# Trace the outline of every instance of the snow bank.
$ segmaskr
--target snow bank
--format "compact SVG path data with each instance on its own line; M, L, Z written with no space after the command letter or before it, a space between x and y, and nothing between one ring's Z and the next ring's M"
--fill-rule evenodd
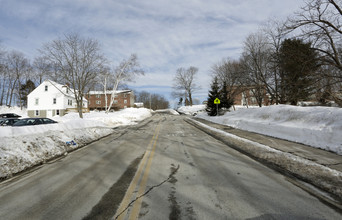
M27 113L26 108L21 109L17 107L10 107L4 106L0 106L0 114L7 113L14 113L18 115L22 116L22 118L23 118L27 117Z
M113 132L112 128L118 126L135 124L139 121L151 116L151 112L147 109L141 108L137 109L131 108L120 111L106 114L102 112L93 112L84 114L84 119L80 119L77 113L71 113L63 117L56 116L51 119L58 121L58 124L38 125L34 126L14 127L0 127L0 178L6 178L12 175L35 165L43 163L47 160L64 154L69 151L85 145L90 142L105 136ZM12 112L26 117L27 115L16 108L10 109L0 108L4 112ZM66 144L73 140L77 145Z
M205 113L201 113L198 117L217 123L227 125L236 128L280 138L284 139L335 152L338 154L342 155L342 138L341 134L342 128L342 109L333 107L303 107L283 105L276 105L259 108L239 108L237 111L229 112L222 116L216 117L210 117Z
M184 114L189 115L193 115L194 113L198 113L204 111L206 107L206 105L194 105L192 106L183 106L179 108L178 109L177 111Z
M155 110L156 113L165 113L173 115L179 115L179 114L176 110L170 109L164 109L162 110Z
M319 188L331 193L337 197L342 198L342 173L338 171L325 166L287 152L283 152L270 147L226 132L206 125L194 120L188 120L194 125L217 138L227 144L240 151L252 156L260 161L263 161L270 165L271 164L297 177Z

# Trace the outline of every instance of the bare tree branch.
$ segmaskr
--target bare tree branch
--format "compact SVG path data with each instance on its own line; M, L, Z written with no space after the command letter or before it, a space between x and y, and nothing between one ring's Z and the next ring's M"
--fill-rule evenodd
M70 83L73 88L79 114L82 119L83 116L83 99L86 91L92 84L98 73L103 67L106 62L106 60L101 52L99 43L96 40L83 38L77 34L68 34L63 36L65 38L60 38L44 45L40 51L54 66L59 74L63 76L65 82Z
M183 68L179 68L177 69L176 74L173 80L174 82L173 87L173 91L172 95L179 98L180 97L185 96L186 106L188 103L191 107L193 103L192 97L193 93L200 88L194 81L196 75L198 71L198 68L192 66L187 69Z

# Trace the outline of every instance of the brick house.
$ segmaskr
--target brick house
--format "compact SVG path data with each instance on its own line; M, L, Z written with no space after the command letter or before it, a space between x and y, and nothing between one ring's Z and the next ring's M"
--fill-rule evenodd
M112 106L111 109L116 110L123 109L129 107L134 107L134 92L131 90L117 90L116 93L114 101ZM90 110L105 110L106 104L104 91L90 91L86 96L86 97L88 101L88 105ZM111 92L113 91L107 91L107 105L109 105L111 97Z
M265 106L270 104L270 100L269 96L268 96L265 88L258 88L259 90L259 92L255 86L243 86L241 87L235 86L232 88L234 91L234 105L251 106L256 106L258 105L257 98L256 94L260 93L260 97L262 98L262 105Z

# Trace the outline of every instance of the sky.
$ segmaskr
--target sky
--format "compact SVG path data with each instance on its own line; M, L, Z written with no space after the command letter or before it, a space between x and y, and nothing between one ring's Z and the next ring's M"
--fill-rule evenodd
M202 88L194 93L193 97L201 102L206 100L212 77L211 67L225 58L238 59L243 49L243 43L248 35L254 33L266 22L270 19L284 20L288 16L299 10L304 3L304 0L197 0L82 0L0 0L0 44L7 50L16 50L23 53L32 60L39 55L38 51L44 44L52 41L66 34L77 33L83 37L95 39L99 42L104 53L114 67L133 53L137 54L141 66L145 72L145 76L138 76L133 84L129 82L128 86L138 92L143 91L160 94L170 100L171 104L176 101L171 96L173 81L176 71L179 67L188 68L193 65L199 69L194 82Z

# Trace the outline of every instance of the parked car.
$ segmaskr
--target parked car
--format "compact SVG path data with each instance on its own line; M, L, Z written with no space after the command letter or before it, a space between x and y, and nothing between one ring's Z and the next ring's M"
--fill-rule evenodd
M21 116L14 113L2 113L4 114L0 114L0 118L17 118L21 117Z
M0 118L0 126L11 126L15 123L21 119L15 118Z
M13 126L24 126L35 125L46 124L50 124L57 123L57 122L51 119L47 118L24 118L26 119L21 119L21 120L13 124Z

